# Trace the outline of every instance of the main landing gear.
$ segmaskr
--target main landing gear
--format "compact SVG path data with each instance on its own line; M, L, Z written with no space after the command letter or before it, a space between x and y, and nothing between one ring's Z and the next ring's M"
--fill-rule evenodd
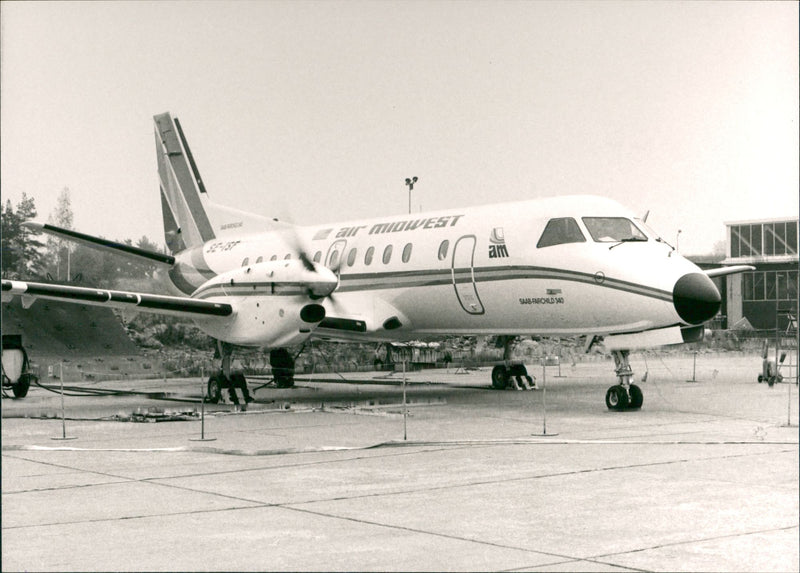
M510 385L514 386L516 390L535 389L535 383L532 377L528 374L524 364L512 364L510 365L497 365L493 368L491 376L492 387L499 390L505 389Z
M239 403L235 389L240 389L247 404L254 400L249 391L245 376L241 370L231 370L233 346L221 341L217 341L217 352L214 358L221 358L221 368L209 377L207 391L207 400L212 403L218 403L222 398L222 392L227 388L231 401L235 404ZM270 363L274 380L277 388L290 388L294 386L295 360L286 348L277 348L270 351Z
M235 404L240 404L236 393L236 388L240 389L246 404L255 400L250 394L244 374L239 370L231 370L231 366L233 350L233 346L227 343L221 341L217 341L217 349L216 358L221 358L221 366L219 370L211 375L207 384L207 401L216 404L222 399L222 391L227 388L231 401Z
M492 387L499 390L506 389L510 384L517 390L532 390L536 388L534 379L528 373L524 364L511 364L510 360L515 337L511 336L498 337L498 345L504 346L504 363L493 368L491 376Z
M612 352L615 362L615 370L618 380L618 384L610 387L607 391L605 400L608 408L614 410L620 411L628 409L640 409L643 403L643 394L639 386L631 383L633 377L633 373L629 361L629 350L616 350Z
M270 351L270 363L272 370L273 377L278 388L290 388L294 386L295 360L286 348L278 348Z

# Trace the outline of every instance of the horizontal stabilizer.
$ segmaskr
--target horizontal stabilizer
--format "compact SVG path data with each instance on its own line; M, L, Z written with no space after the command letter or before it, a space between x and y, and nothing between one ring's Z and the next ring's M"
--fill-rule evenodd
M197 318L202 317L226 317L233 314L232 305L189 298L69 286L52 284L18 281L2 280L2 297L5 302L17 294L22 297L23 307L27 308L39 298L74 303L135 310L154 313Z
M175 257L135 247L130 245L88 235L71 230L58 227L49 224L33 221L28 221L21 224L24 226L35 231L42 232L91 247L106 250L144 262L167 266L172 266L175 262Z
M711 278L750 271L756 270L755 266L745 265L737 265L733 266L723 267L703 270L704 274Z

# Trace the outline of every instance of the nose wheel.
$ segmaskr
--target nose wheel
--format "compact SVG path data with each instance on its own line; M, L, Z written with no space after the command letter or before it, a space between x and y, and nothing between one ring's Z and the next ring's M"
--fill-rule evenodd
M643 401L643 393L639 386L631 383L633 376L633 372L630 366L628 350L616 350L611 352L615 360L615 370L618 380L618 384L612 386L607 390L605 399L608 409L612 410L621 411L629 409L638 409L642 407Z
M620 411L625 409L628 407L629 401L628 393L624 387L620 385L616 385L611 387L607 390L605 399L607 407L610 409Z

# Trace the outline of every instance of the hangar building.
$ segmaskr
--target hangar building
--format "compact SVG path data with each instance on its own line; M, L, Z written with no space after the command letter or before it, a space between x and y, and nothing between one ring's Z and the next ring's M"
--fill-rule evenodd
M754 329L777 329L797 328L790 322L798 317L798 218L778 218L772 219L726 222L726 258L722 261L723 265L745 264L755 266L755 271L726 276L727 328L745 325L744 318Z

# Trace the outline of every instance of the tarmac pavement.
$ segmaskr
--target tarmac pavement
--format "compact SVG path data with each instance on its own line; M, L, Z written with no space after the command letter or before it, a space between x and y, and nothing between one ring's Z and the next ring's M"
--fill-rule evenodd
M65 397L66 434L76 439L61 441L60 396L34 387L25 400L2 400L2 567L3 571L210 570L796 571L800 568L798 534L798 392L795 384L758 385L759 356L697 355L696 382L692 382L692 356L632 355L637 380L646 372L644 407L640 411L610 412L602 400L613 379L613 363L602 361L562 366L562 378L549 366L544 394L540 367L528 366L540 389L528 392L490 390L488 369L460 374L437 370L408 374L405 438L400 374L367 373L299 380L295 389L261 388L246 413L229 404L207 405L202 442L200 417L188 416L189 421L138 423L114 421L154 407L177 412L199 409L200 380L97 383L92 387L139 391L151 394Z

